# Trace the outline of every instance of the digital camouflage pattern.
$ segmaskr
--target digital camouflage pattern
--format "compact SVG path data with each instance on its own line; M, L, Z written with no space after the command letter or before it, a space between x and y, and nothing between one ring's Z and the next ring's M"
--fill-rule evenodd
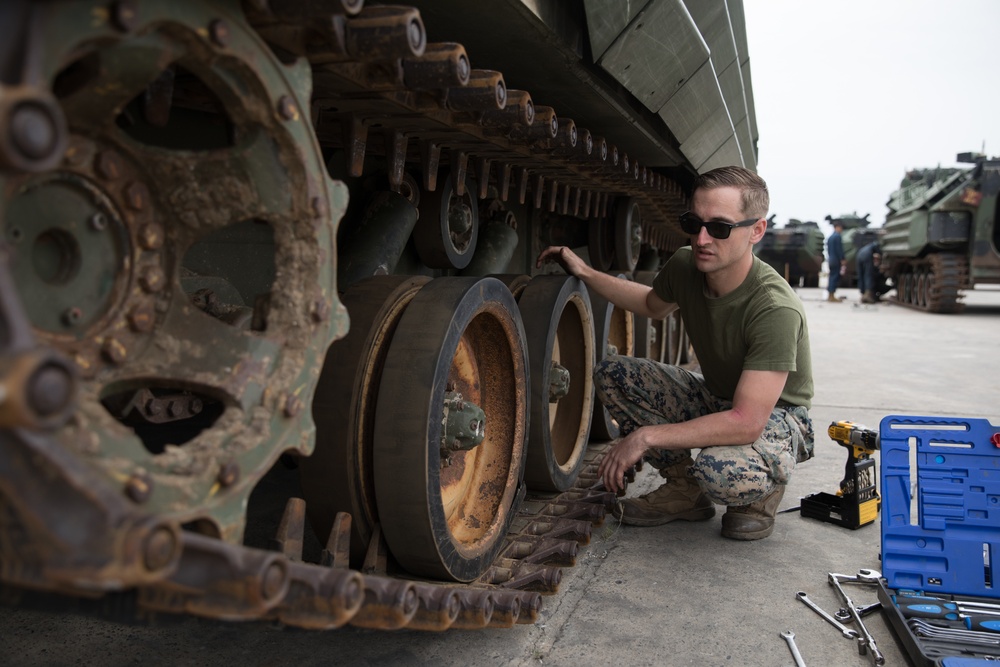
M799 405L774 408L760 439L749 445L713 446L701 450L689 472L716 504L740 506L755 502L772 490L775 484L787 484L796 463L813 457L814 431L807 409ZM703 376L676 366L666 365L647 359L619 356L612 356L600 363L595 372L595 385L598 397L618 423L623 437L642 426L687 421L697 417L730 409L733 402L718 398L707 390ZM681 462L691 454L690 450L673 450L655 449L647 452L643 459L659 470Z

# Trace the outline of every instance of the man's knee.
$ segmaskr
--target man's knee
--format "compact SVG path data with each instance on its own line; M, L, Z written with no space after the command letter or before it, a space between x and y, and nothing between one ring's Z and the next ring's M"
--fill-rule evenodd
M765 469L751 458L727 455L715 456L708 450L702 450L691 470L691 474L699 483L702 489L714 503L724 505L745 505L757 501L772 490L775 482L770 478Z

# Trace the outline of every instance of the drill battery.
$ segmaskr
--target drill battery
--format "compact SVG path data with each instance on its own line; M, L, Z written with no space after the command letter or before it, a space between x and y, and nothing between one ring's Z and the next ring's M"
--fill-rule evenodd
M802 498L800 508L801 516L817 519L853 529L872 523L878 516L881 500L877 492L875 462L871 455L879 448L879 436L878 431L868 429L849 421L836 421L829 426L828 433L833 440L848 450L845 474L836 495L820 492Z

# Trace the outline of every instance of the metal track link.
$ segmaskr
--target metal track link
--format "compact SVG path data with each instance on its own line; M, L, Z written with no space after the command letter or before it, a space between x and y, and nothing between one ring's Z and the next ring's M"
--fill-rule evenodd
M582 218L606 217L616 197L636 197L642 202L644 226L663 231L646 233L644 241L668 251L686 242L675 220L688 206L680 185L636 161L549 107L534 106L529 92L506 89L501 72L472 69L462 45L451 43L420 44L423 27L416 9L396 6L363 8L355 17L341 14L305 17L298 11L262 10L248 13L251 24L271 46L307 59L313 67L312 118L321 146L342 151L347 173L354 178L363 174L366 156L375 155L385 160L391 188L400 188L408 165L419 164L425 190L436 190L439 166L450 163L457 193L462 194L465 173L475 176L478 197L486 198L491 174L502 202L511 197L549 211ZM323 27L330 34L316 35L303 18ZM378 41L357 41L369 33L381 35ZM309 3L291 3L306 12Z
M387 551L378 537L380 548L371 550L362 571L348 569L350 524L335 526L320 564L301 562L305 505L300 499L291 499L271 550L236 545L187 531L170 534L180 540L179 558L175 541L167 541L160 545L167 552L158 554L155 541L139 554L147 563L169 561L171 566L145 575L163 578L136 586L129 605L136 616L153 613L186 614L225 620L269 620L304 629L327 630L349 625L372 629L406 629L434 631L502 627L536 622L544 594L556 594L565 568L574 566L578 547L589 542L593 526L601 524L615 494L592 489L591 475L583 474L574 488L552 497L531 496L521 504L499 556L479 579L467 585L413 580L400 571L387 574ZM5 582L11 586L4 597L30 595L29 589L38 588L59 594L94 596L95 591L80 590L67 582L59 588L43 585L44 579L30 577L19 582L15 563L6 562ZM608 445L597 445L588 450L587 470L595 470Z

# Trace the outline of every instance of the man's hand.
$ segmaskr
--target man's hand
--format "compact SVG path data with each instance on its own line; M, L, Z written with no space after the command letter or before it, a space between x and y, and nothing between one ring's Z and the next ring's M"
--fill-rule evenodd
M616 441L601 463L598 472L603 480L605 489L615 492L624 487L624 475L630 469L641 459L647 448L641 435L641 427L629 435Z
M840 275L845 277L846 273L846 264L841 264L840 271Z
M541 252L536 261L536 268L541 268L544 263L550 261L556 261L563 269L568 274L576 277L580 277L582 271L587 267L586 263L571 250L567 247L563 246L551 246L546 248Z

